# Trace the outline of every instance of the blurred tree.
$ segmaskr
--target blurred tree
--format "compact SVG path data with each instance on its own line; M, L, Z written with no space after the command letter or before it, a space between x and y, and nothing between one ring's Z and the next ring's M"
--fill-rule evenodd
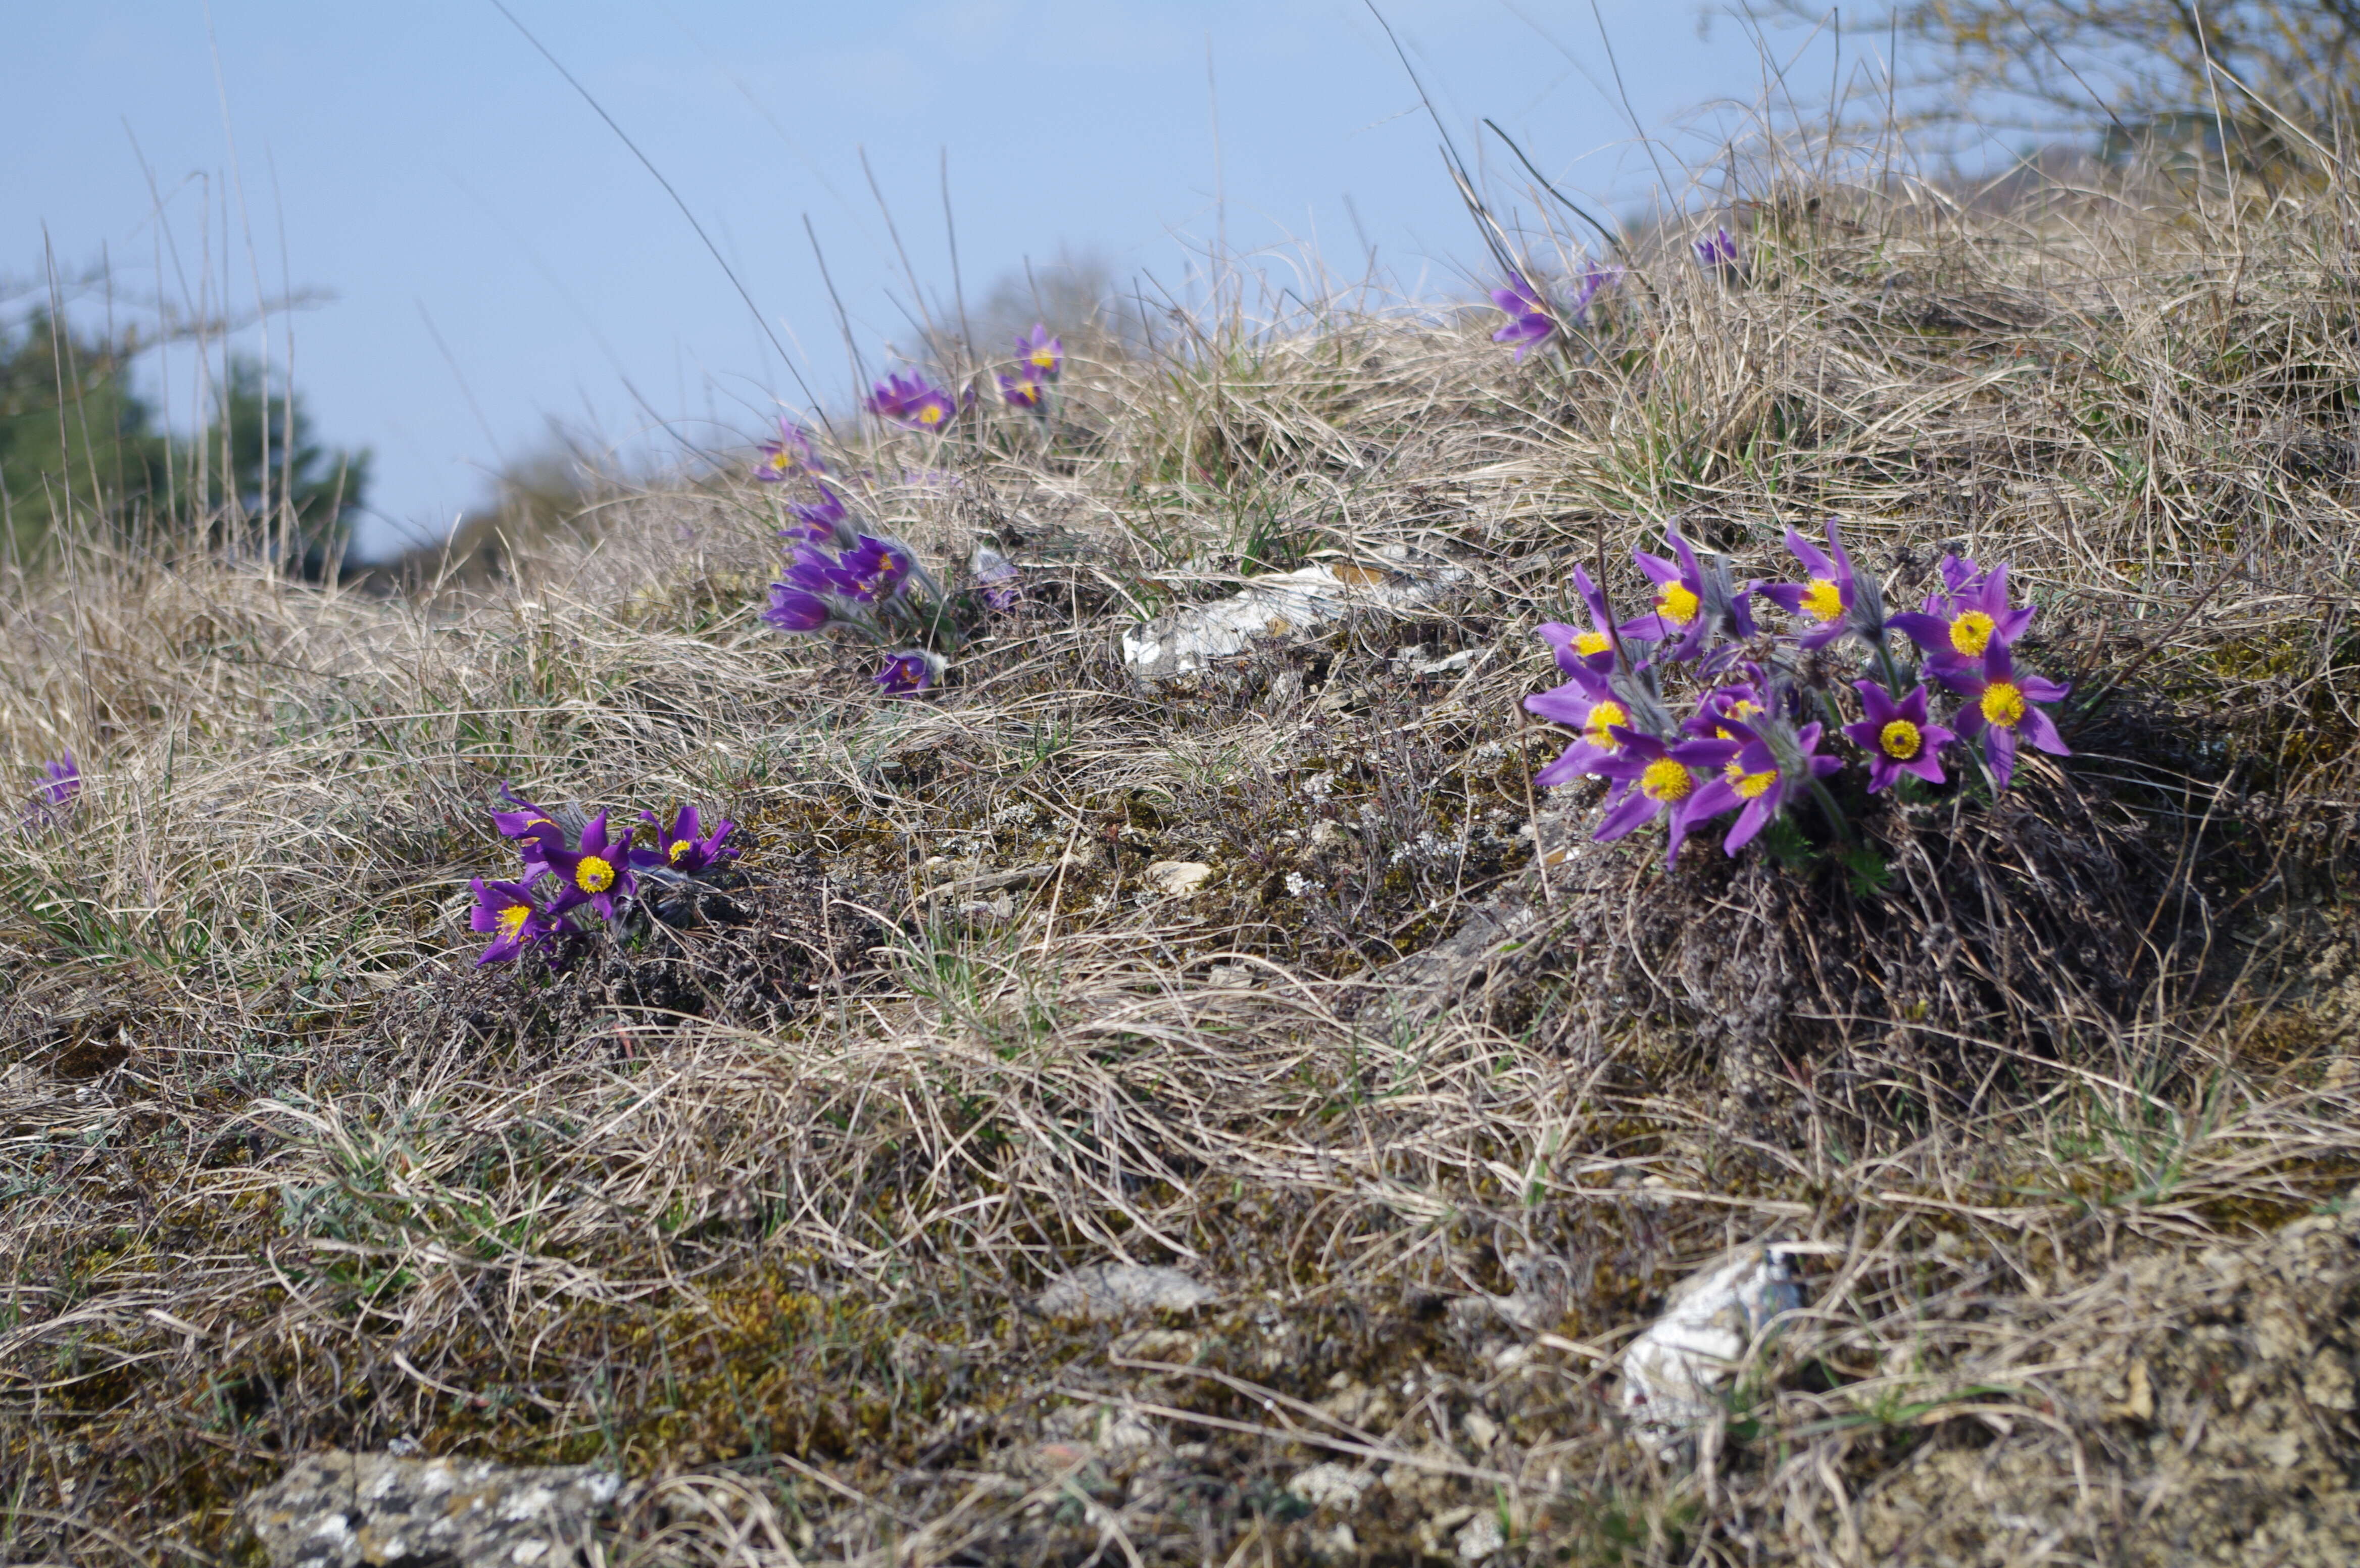
M126 533L149 527L222 543L244 522L274 551L284 547L288 569L316 576L338 547L366 494L370 454L326 450L315 438L301 400L274 387L255 363L234 356L217 384L213 417L197 443L173 437L133 387L133 363L148 345L133 328L110 338L38 309L13 329L0 324L0 509L5 509L6 545L22 560L39 556L49 534L70 518Z
M154 508L169 491L171 453L152 410L130 388L129 363L140 345L130 333L115 345L61 324L45 312L36 312L14 332L0 325L0 507L5 508L7 543L22 559L38 554L47 532L63 518L102 516L120 525Z
M1891 27L1934 49L1939 81L1955 94L1960 113L1989 118L1997 95L2032 105L2049 123L2104 129L2111 152L2126 153L2141 144L2220 152L2223 135L2249 158L2307 159L2320 148L2334 148L2353 126L2360 87L2360 0L1903 0L1871 26ZM1785 8L1800 14L1807 7L1785 0Z

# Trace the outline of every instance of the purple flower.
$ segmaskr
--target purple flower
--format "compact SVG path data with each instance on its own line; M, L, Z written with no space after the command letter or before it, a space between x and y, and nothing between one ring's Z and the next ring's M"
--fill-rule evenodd
M1572 668L1572 679L1546 692L1533 694L1524 698L1524 707L1540 718L1574 729L1580 738L1535 775L1535 783L1544 787L1555 787L1602 771L1626 751L1622 736L1633 720L1628 706L1614 694L1603 674L1579 663Z
M1737 241L1724 226L1719 226L1711 236L1693 242L1693 248L1700 265L1709 269L1733 269L1739 266L1741 259L1740 248Z
M1612 617L1601 591L1580 565L1574 566L1573 582L1590 612L1591 626L1588 631L1557 622L1542 623L1535 631L1548 644L1560 668L1571 678L1581 669L1602 674L1614 668L1615 653Z
M636 884L628 861L632 833L627 830L619 839L609 841L606 833L606 815L603 812L585 828L578 844L570 848L560 844L544 844L543 853L549 869L566 884L549 912L559 916L582 905L588 904L603 919L615 919L615 898L631 895Z
M907 375L890 375L884 380L875 383L867 405L871 411L889 421L916 430L939 431L959 412L959 405L949 393L913 372Z
M1023 379L1037 382L1053 382L1060 377L1064 356L1061 339L1051 335L1043 323L1037 323L1030 334L1015 339L1017 351L1023 367Z
M826 544L838 539L848 525L849 513L841 496L823 482L817 485L822 499L815 502L791 503L787 509L799 526L779 531L782 540Z
M1980 671L1969 662L1935 664L1932 675L1967 701L1955 717L1958 739L1970 740L1981 734L1985 759L1998 788L2008 788L2020 740L2056 756L2071 755L2051 718L2033 704L2062 700L2070 688L2038 675L2016 674L2008 642L1994 635L1983 654Z
M842 553L836 563L837 580L844 585L841 591L864 604L891 599L904 589L912 573L914 559L908 547L897 542L859 534L853 547Z
M1684 732L1701 739L1730 740L1752 734L1752 726L1765 717L1768 710L1762 693L1754 679L1714 689L1699 703L1698 711L1681 724ZM1758 678L1759 671L1747 667Z
M470 883L476 902L469 918L472 930L493 935L493 940L478 957L476 967L515 959L524 948L560 929L560 924L552 914L539 907L525 885L509 882L488 882L477 877Z
M629 864L638 869L664 868L688 875L703 872L738 852L722 844L735 824L727 819L720 820L710 834L700 838L702 828L696 806L683 806L669 828L661 825L652 813L641 812L642 818L657 828L654 848L629 850Z
M814 596L840 595L850 597L852 583L838 556L807 543L800 543L795 545L784 576L784 585Z
M971 574L988 607L993 610L1003 611L1012 609L1020 598L1022 590L1017 585L1021 571L1007 558L987 546L977 545L970 562Z
M69 750L58 759L42 764L41 774L43 781L35 790L37 803L48 810L61 810L73 803L83 786L77 762Z
M1863 720L1843 726L1842 733L1869 754L1870 767L1869 793L1881 792L1906 772L1935 785L1946 782L1937 756L1940 749L1957 738L1952 730L1928 722L1928 692L1922 683L1896 701L1880 684L1865 680L1853 683L1863 700Z
M1597 294L1606 288L1619 283L1625 270L1620 267L1605 266L1593 262L1587 265L1576 287L1567 315L1569 322L1579 322L1583 318Z
M1015 378L1000 372L996 378L1004 400L1009 406L1032 411L1040 411L1044 405L1046 389L1043 383L1028 373Z
M1961 587L1948 598L1948 614L1933 609L1940 601L1929 597L1926 612L1906 612L1893 617L1891 624L1928 652L1931 666L1947 666L1988 656L1989 649L2009 645L2028 625L2036 612L2032 606L2012 610L2008 606L2007 566L2004 564L1979 576L1961 579Z
M779 420L780 438L778 442L759 444L762 459L754 476L762 482L781 482L803 473L816 477L826 472L825 463L816 455L809 433L783 415Z
M1690 740L1669 745L1655 738L1617 726L1622 754L1595 770L1626 786L1621 799L1606 814L1594 836L1600 841L1615 839L1660 817L1667 818L1669 834L1666 865L1674 864L1685 835L1697 824L1730 808L1735 797L1721 798L1714 784L1699 780L1696 769L1721 767L1738 751L1737 742L1716 740Z
M891 654L874 679L887 696L910 696L924 690L935 684L946 670L946 663L940 656L923 650L905 650Z
M1981 587L1984 575L1982 567L1972 559L1946 552L1939 565L1939 573L1943 583L1945 595L1953 598ZM1936 600L1930 595L1926 607L1929 611L1936 608Z
M1841 760L1816 754L1822 726L1814 723L1794 731L1781 724L1749 732L1722 764L1722 777L1699 793L1710 797L1698 806L1699 817L1710 817L1734 804L1743 809L1723 843L1724 852L1734 855L1787 806L1795 791L1841 768Z
M1522 276L1514 278L1508 287L1489 291L1496 306L1509 317L1508 323L1492 334L1492 342L1515 344L1515 359L1520 362L1528 348L1550 336L1557 328L1557 323L1543 292Z
M770 604L759 615L762 620L790 633L814 632L822 630L835 619L833 609L826 599L802 587L782 582L769 584Z
M1765 585L1760 590L1793 616L1810 625L1797 640L1803 649L1820 649L1850 630L1860 630L1873 643L1882 635L1882 627L1870 630L1861 627L1858 614L1859 587L1852 563L1841 541L1834 518L1826 524L1833 558L1795 530L1786 531L1786 546L1803 563L1809 576L1805 583Z
M1677 558L1677 563L1634 549L1633 560L1656 587L1655 611L1624 623L1618 630L1621 638L1675 641L1666 657L1675 661L1694 657L1716 631L1737 641L1756 635L1749 609L1750 590L1733 590L1724 560L1715 555L1710 571L1702 565L1678 533L1666 534Z
M547 810L519 796L505 781L500 787L501 797L518 809L492 812L495 827L503 836L519 841L519 849L528 883L551 872L546 853L551 845L563 847L566 843L565 832Z

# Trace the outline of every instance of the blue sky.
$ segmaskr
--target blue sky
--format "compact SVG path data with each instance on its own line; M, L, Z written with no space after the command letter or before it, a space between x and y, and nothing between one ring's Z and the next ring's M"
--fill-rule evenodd
M775 349L662 189L489 0L410 0L399 5L184 0L64 5L14 0L0 56L0 144L8 148L0 277L38 278L46 243L69 269L108 257L126 299L157 293L160 236L165 293L205 275L238 306L291 285L329 298L267 327L274 363L288 355L323 437L377 451L376 510L364 541L438 531L486 492L486 469L533 449L553 418L637 456L744 438L800 393ZM1359 271L1363 234L1398 286L1431 297L1467 292L1484 256L1435 156L1435 131L1367 7L1342 0L1039 0L757 5L732 0L509 0L510 7L639 143L724 251L820 398L841 407L851 381L803 223L816 230L866 355L910 341L906 286L860 166L864 149L926 289L950 289L937 163L946 149L963 277L971 301L1001 277L1072 247L1176 284L1225 218L1234 250L1313 241L1338 272ZM1556 177L1622 210L1647 202L1655 168L1634 140L1587 0L1392 0L1384 8L1463 147L1478 116L1495 117ZM1710 159L1691 111L1761 97L1765 71L1747 30L1686 0L1600 0L1633 113L1674 153ZM1823 89L1833 61L1823 38L1792 71ZM176 419L191 407L191 367L165 362Z

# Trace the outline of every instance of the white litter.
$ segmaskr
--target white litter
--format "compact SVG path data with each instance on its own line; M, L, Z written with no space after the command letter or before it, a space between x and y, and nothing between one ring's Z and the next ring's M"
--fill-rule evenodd
M1133 674L1146 679L1169 679L1205 671L1219 659L1242 653L1255 638L1285 636L1332 621L1357 609L1405 609L1466 576L1462 569L1446 566L1415 574L1407 565L1407 553L1395 548L1380 554L1403 564L1397 572L1352 563L1323 563L1294 571L1251 578L1237 595L1207 604L1190 606L1151 620L1120 636L1120 653Z
M1316 1508L1334 1507L1348 1512L1358 1507L1363 1494L1374 1484L1375 1475L1335 1462L1324 1462L1299 1472L1286 1483L1286 1491Z
M1166 897L1185 898L1197 891L1213 874L1213 868L1206 863L1181 861L1154 861L1146 868L1145 879Z
M1640 1435L1668 1461L1686 1437L1725 1408L1724 1395L1730 1377L1752 1348L1775 1327L1780 1315L1800 1309L1806 1301L1786 1249L1775 1243L1744 1247L1692 1276L1673 1289L1663 1316L1623 1351L1621 1402L1637 1420Z

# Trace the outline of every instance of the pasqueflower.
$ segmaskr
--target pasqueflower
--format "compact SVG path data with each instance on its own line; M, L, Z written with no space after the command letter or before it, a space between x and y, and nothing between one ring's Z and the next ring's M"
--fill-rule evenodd
M71 805L82 791L82 784L77 762L71 752L68 750L56 760L44 762L41 768L42 782L35 791L37 803L49 810L60 810Z
M949 393L913 372L904 375L892 375L874 384L867 407L880 417L910 428L933 431L941 429L958 412L958 405Z
M525 885L509 882L488 882L477 877L470 883L476 902L469 919L473 931L492 934L494 939L478 957L476 966L512 959L526 947L559 929L559 920L536 904Z
M1024 367L1025 379L1036 381L1055 381L1061 374L1063 359L1061 338L1051 335L1044 323L1037 323L1029 334L1022 334L1016 340L1016 349Z
M662 868L686 874L700 872L738 853L734 848L724 847L723 842L734 826L728 819L721 819L709 835L704 835L697 807L683 805L669 827L661 824L651 812L641 812L642 818L656 828L653 847L629 850L630 864L637 869Z
M762 620L790 633L814 632L822 630L836 619L832 606L825 598L803 587L783 582L769 584L770 604L759 615Z
M1740 245L1724 226L1718 226L1712 236L1693 242L1693 248L1700 265L1710 269L1735 269L1741 261Z
M791 503L787 509L797 525L779 532L781 538L787 541L823 543L836 542L844 536L848 523L849 513L841 496L822 481L817 484L821 498L818 501Z
M1003 400L1009 406L1036 411L1044 405L1045 387L1043 381L1034 378L1029 374L1012 377L1005 373L998 373L997 379Z
M1022 595L1019 586L1020 569L1004 556L988 546L977 545L972 555L970 565L973 578L989 608L994 610L1004 611L1012 609Z
M1718 798L1708 782L1696 770L1722 767L1739 750L1737 742L1716 740L1689 740L1669 745L1654 737L1617 726L1622 753L1595 770L1624 784L1626 792L1606 814L1594 836L1599 840L1613 840L1660 817L1667 820L1669 835L1666 865L1675 863L1681 842L1693 826L1728 809L1731 800Z
M1721 764L1721 776L1707 786L1697 814L1708 817L1736 805L1741 814L1723 842L1724 852L1733 855L1789 806L1796 791L1808 788L1812 781L1841 770L1840 759L1816 754L1822 726L1813 723L1794 730L1781 722L1749 730L1740 726L1741 741Z
M938 655L923 650L905 650L891 654L874 679L887 696L910 696L924 690L937 682L947 668L946 662Z
M1826 526L1832 556L1790 527L1786 535L1786 546L1804 564L1808 577L1805 583L1764 585L1760 591L1808 627L1797 641L1806 650L1822 648L1849 630L1857 630L1874 645L1882 638L1883 624L1870 625L1859 612L1867 607L1861 603L1863 586L1841 541L1836 521L1830 517Z
M1492 342L1515 344L1515 357L1519 362L1527 349L1556 333L1558 324L1543 291L1520 275L1508 287L1489 291L1494 304L1509 317L1508 323L1492 334Z
M496 828L505 837L519 841L519 850L528 883L551 872L546 854L550 845L563 847L567 841L564 830L549 811L519 796L505 781L500 787L500 795L517 810L491 813Z
M1538 717L1574 729L1579 737L1557 758L1536 773L1534 783L1544 787L1554 787L1597 772L1624 751L1622 732L1633 721L1630 707L1613 693L1604 676L1581 663L1572 667L1572 679L1548 691L1529 695L1524 700L1525 708Z
M1946 782L1937 753L1958 737L1951 729L1928 722L1928 692L1921 683L1897 700L1876 682L1863 680L1853 683L1863 700L1863 720L1843 726L1842 733L1868 753L1870 771L1869 792L1882 792L1906 772L1935 785Z
M762 458L754 477L764 482L781 482L803 473L815 477L826 473L825 464L817 456L808 433L782 415L779 420L780 440L759 444Z
M1625 270L1622 267L1604 266L1594 262L1587 265L1576 287L1567 313L1568 322L1579 322L1583 318L1597 294L1605 288L1618 284Z
M1580 565L1573 567L1573 581L1590 613L1591 624L1588 630L1552 621L1537 626L1536 633L1549 645L1560 668L1570 677L1583 669L1601 674L1612 669L1615 656L1612 618L1601 591Z
M845 585L842 590L850 597L866 604L891 599L903 590L911 577L915 560L908 547L897 542L860 533L852 547L843 552L837 559L838 580Z
M1924 612L1906 612L1893 617L1890 624L1928 652L1929 666L1938 667L1988 657L1988 650L2012 643L2035 617L2035 607L2009 609L2006 565L2003 564L1978 576L1962 579L1961 587L1944 599L1929 597Z
M606 813L602 813L585 827L578 844L544 843L543 854L549 869L565 884L549 912L558 916L587 903L603 919L615 919L615 899L634 894L635 882L628 860L632 832L627 830L619 839L608 840Z
M1674 647L1664 656L1677 662L1695 656L1715 633L1735 641L1754 637L1756 630L1749 613L1750 590L1734 590L1723 558L1714 554L1708 568L1677 533L1668 533L1668 539L1677 557L1677 563L1634 549L1633 560L1656 587L1654 612L1624 623L1619 630L1621 637L1673 641Z
M2020 741L2058 756L2071 755L2050 717L2033 704L2060 701L2068 695L2070 686L2015 670L2009 644L1994 635L1983 654L1979 670L1973 663L1934 663L1931 674L1965 700L1954 719L1959 739L1969 740L1981 734L1984 756L1997 787L2008 787Z
M1758 683L1760 672L1750 664L1747 668L1751 679L1711 690L1699 701L1697 711L1681 724L1683 731L1698 738L1725 740L1741 739L1741 733L1751 734L1751 727L1767 715L1768 707Z

